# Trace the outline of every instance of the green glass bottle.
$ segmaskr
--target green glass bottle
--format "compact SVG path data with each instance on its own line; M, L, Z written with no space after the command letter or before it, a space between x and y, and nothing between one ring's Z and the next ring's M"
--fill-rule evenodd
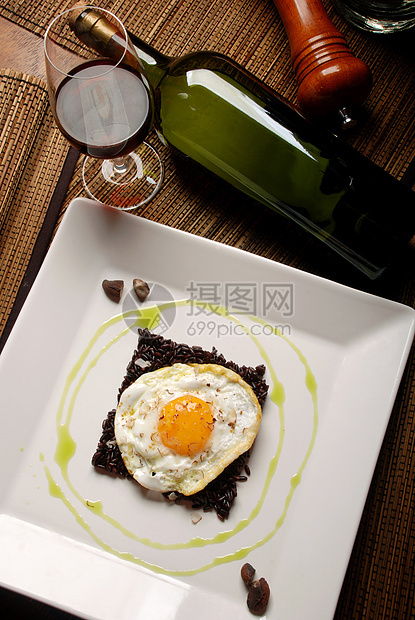
M251 74L225 56L210 52L197 52L178 58L167 57L130 33L130 38L142 62L148 79L155 93L156 109L156 128L163 140L258 201L289 217L327 244L373 279L378 277L415 234L415 194L410 190L346 144L331 132L310 124L295 107ZM73 26L81 39L105 55L111 55L116 44L116 35L106 20L92 9L82 11Z

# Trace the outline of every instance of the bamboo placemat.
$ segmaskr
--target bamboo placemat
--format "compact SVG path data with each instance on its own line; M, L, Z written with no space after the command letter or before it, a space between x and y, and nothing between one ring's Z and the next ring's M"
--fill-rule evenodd
M40 80L17 72L6 70L0 74L0 334L3 335L10 314L17 311L16 299L19 289L29 289L47 248L62 203L55 205L55 221L45 220L68 153L68 146L53 122L45 86ZM30 260L34 261L37 256L37 266L28 271ZM70 176L60 191L65 196ZM43 226L43 235L38 237ZM48 212L53 215L53 208Z
M336 620L373 619L405 619L414 617L414 583L415 534L414 530L415 430L415 352L412 351L385 438L337 608ZM415 283L404 269L379 282L371 283L349 268L326 248L285 219L276 217L271 211L239 193L192 162L173 155L158 145L166 164L166 182L159 196L140 213L145 217L247 250L413 306L415 298ZM175 55L199 49L211 49L228 55L294 102L296 91L287 40L272 0L234 0L228 3L218 0L127 0L112 2L102 0L100 5L117 13L130 30L166 54ZM360 151L395 176L413 184L413 161L415 141L415 63L410 51L410 37L380 39L358 32L337 16L329 1L323 0L333 21L345 35L353 51L371 67L376 81L358 128L347 140ZM0 0L0 15L41 36L51 18L73 2ZM82 193L78 163L58 219L72 198ZM21 221L36 221L36 210ZM38 617L52 617L46 609ZM61 161L65 156L57 154L53 162ZM16 287L9 291L12 300Z

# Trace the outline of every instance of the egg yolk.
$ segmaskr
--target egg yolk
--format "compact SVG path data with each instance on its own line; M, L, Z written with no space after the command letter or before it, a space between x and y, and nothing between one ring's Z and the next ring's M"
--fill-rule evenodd
M195 396L191 395L184 395L169 401L162 410L159 418L158 429L162 441L165 446L173 450L180 455L185 455L192 456L201 451L205 446L210 436L213 426L213 416L211 408L209 404Z

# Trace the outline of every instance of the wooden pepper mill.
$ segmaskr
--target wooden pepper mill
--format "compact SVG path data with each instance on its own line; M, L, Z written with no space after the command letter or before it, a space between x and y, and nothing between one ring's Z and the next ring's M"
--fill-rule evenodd
M298 85L297 101L305 115L317 121L333 117L334 113L340 114L343 129L355 125L355 121L351 115L353 109L363 104L369 94L372 84L372 78L370 70L364 62L354 56L348 46L344 37L331 22L320 0L273 0L276 6L283 22L290 44L292 62Z

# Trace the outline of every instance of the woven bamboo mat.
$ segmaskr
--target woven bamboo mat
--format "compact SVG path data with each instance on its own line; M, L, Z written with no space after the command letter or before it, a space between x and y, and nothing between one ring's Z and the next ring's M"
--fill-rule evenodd
M336 612L336 620L373 619L415 618L413 578L415 550L414 511L415 449L415 354L413 350L406 370L381 452ZM166 164L166 180L162 191L140 214L147 218L237 247L414 306L415 286L405 269L380 282L370 283L295 225L241 194L192 162L171 154L157 143ZM130 30L166 54L177 55L199 49L210 49L229 55L294 103L296 91L286 36L272 0L163 0L119 0L112 2L103 0L100 5L117 13ZM1 184L0 220L1 230L9 244L0 261L0 312L9 312L44 219L66 157L67 148L51 121L44 87L37 80L5 75L0 109L5 108L1 128L11 127L0 144L6 154L4 170L6 181ZM362 116L358 129L346 138L350 143L396 177L413 184L415 135L415 61L412 55L409 37L383 40L356 31L337 15L328 0L323 0L330 16L346 37L352 50L371 67L375 84ZM73 2L51 0L0 0L0 15L41 36L51 18ZM78 162L58 216L57 225L71 199L83 193ZM26 161L28 184L22 184L12 157ZM16 131L25 137L25 150L19 149Z
M11 71L4 71L0 76L0 334L2 333L15 303L19 288L29 287L28 266L45 219L68 153L68 146L53 122L45 86L40 80ZM42 251L38 244L37 252ZM48 238L43 252L47 247ZM24 280L26 273L28 278Z

